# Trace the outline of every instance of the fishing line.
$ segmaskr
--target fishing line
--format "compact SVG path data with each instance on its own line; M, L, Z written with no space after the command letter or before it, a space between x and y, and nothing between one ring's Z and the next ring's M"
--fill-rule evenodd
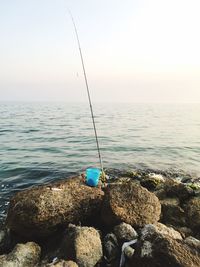
M78 32L74 19L70 10L68 10L70 16L73 24L76 37L78 45L81 61L84 77L89 102L91 114L93 126L94 131L95 135L96 142L98 154L100 164L102 172L102 174L104 174L103 163L101 155L99 143L96 126L95 122L93 109L92 104L89 87L86 72L83 56L82 51L78 34Z

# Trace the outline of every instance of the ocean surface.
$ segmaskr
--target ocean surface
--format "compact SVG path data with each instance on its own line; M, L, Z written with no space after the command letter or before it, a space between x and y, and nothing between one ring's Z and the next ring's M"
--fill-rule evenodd
M5 216L10 196L22 189L35 185L57 180L81 172L89 166L99 166L98 157L89 108L89 104L77 103L2 103L0 105L0 220ZM176 105L160 104L107 104L94 104L94 110L102 156L106 168L123 169L135 169L171 170L171 172L191 174L200 177L200 104L180 104Z

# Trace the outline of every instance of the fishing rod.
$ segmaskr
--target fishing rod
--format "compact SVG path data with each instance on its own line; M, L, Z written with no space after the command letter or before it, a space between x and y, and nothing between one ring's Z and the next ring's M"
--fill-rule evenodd
M83 56L81 47L79 38L78 31L76 26L75 21L70 10L68 10L69 13L73 24L76 37L78 45L81 61L84 77L89 102L91 115L92 119L93 126L96 142L98 154L100 165L102 173L103 176L104 174L103 162L102 160L99 143L97 131L95 122L93 109L92 104L89 87L86 72Z

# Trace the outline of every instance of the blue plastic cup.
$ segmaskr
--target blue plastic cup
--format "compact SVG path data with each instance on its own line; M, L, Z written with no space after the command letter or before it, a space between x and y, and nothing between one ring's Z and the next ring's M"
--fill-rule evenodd
M86 169L86 184L90 186L94 187L98 185L100 176L101 174L101 170L97 168L90 168Z

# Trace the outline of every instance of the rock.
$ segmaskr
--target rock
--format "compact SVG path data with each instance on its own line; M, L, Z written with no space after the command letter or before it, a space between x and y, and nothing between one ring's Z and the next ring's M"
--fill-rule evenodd
M162 200L166 198L166 194L165 190L161 188L162 189L160 189L156 191L154 191L154 194L159 198L157 199Z
M40 258L41 248L40 250L40 246L33 242L29 242L25 244L17 244L13 250L13 251L6 255L0 256L0 266L3 267L34 267L38 266Z
M151 239L152 236L155 235L160 235L164 237L167 236L171 237L170 238L182 240L182 237L180 233L172 228L173 227L168 227L165 225L161 223L158 223L154 225L145 225L141 232L141 238L142 240Z
M189 236L193 235L193 233L191 229L187 227L175 227L174 225L174 229L179 232L184 239Z
M105 196L103 204L101 216L104 223L110 226L118 224L121 222L127 223L135 227L140 227L148 223L154 223L158 221L160 217L161 207L160 203L157 197L146 189L141 186L134 183L129 182L125 182L121 184L112 184L107 187L105 191Z
M157 229L153 226L145 226L146 229L143 229L142 231L140 240L133 256L131 260L132 266L149 267L167 267L171 266L184 267L198 267L200 260L200 255L194 247L189 246L181 239L174 239L171 234L162 233L156 230Z
M174 183L173 185L167 186L166 187L166 192L169 197L175 197L179 198L180 201L183 202L187 200L193 196L195 195L195 193L193 189L185 184L181 183Z
M120 249L117 238L114 233L109 233L104 237L103 244L104 252L104 256L106 263L111 264L111 266L116 265L119 261L121 252Z
M132 226L123 222L123 223L120 224L114 227L114 232L119 241L124 242L130 241L137 238L138 234L137 233Z
M91 227L83 227L71 225L67 228L66 235L64 238L61 250L64 259L72 260L76 262L80 267L92 267L94 266L102 259L103 255L102 246L99 232L95 229Z
M200 254L200 240L195 238L191 236L187 237L184 241L185 241L185 243L194 248L195 247Z
M178 198L168 198L160 201L161 202L162 210L161 222L165 224L170 224L174 226L186 226L186 216L185 212L179 205L180 203Z
M127 258L130 259L133 257L135 250L136 249L134 249L130 246L128 246L124 249L124 253Z
M163 176L158 174L152 173L151 172L148 176L143 178L140 183L141 183L141 185L149 190L154 190L159 186L165 182L165 180Z
M0 230L0 255L4 253L6 253L6 251L10 248L11 244L10 230L6 228L2 228L4 229Z
M190 199L184 207L185 212L187 216L187 221L189 225L190 228L195 232L200 232L200 199L199 197L195 197L191 199Z
M25 237L39 237L48 235L57 230L58 226L63 225L67 225L70 223L77 223L80 221L88 220L92 218L97 218L101 205L104 194L100 188L92 188L88 186L82 181L81 177L73 177L63 181L49 185L35 187L18 193L11 199L7 219L7 226L13 231Z

